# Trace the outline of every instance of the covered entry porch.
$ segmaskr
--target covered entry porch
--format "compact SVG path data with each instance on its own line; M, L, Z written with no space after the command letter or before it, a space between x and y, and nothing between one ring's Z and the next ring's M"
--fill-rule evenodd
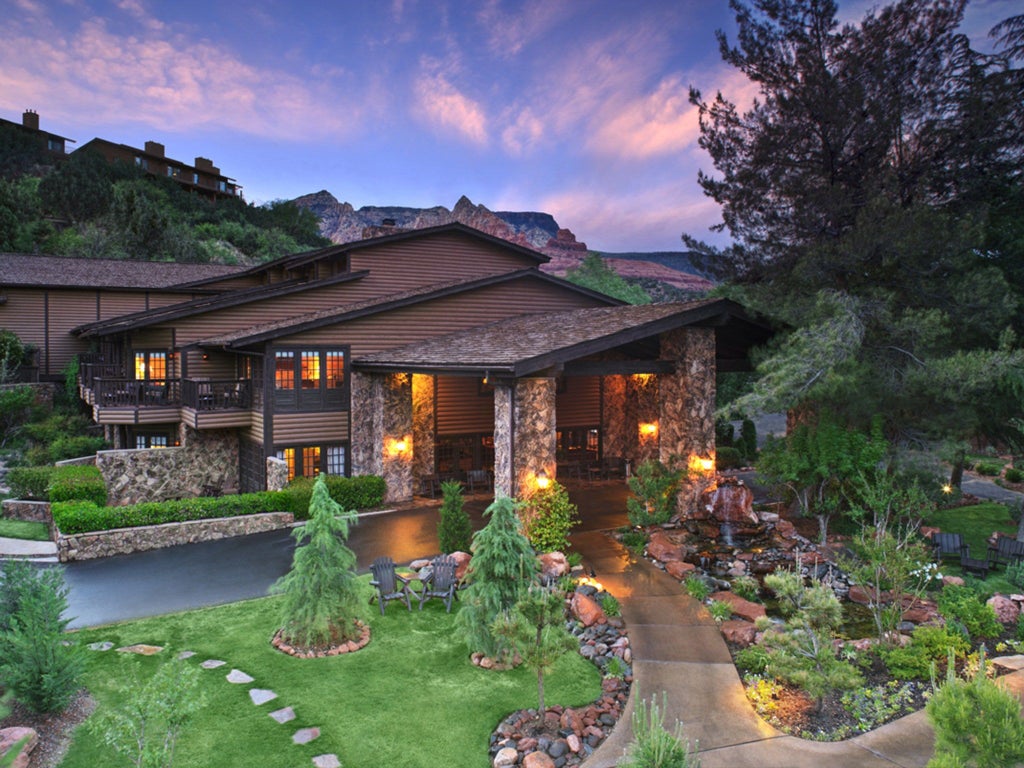
M492 438L495 495L529 497L541 479L558 477L560 433L564 450L569 421L596 417L597 458L614 458L635 463L655 459L702 473L714 470L715 379L717 370L740 370L747 366L747 349L768 338L768 329L750 320L737 304L722 299L656 305L607 307L522 316L371 355L352 362L352 474L378 474L386 478L390 502L411 499L421 478L437 469L439 409L456 406L439 402L441 383L458 378L493 393ZM596 397L594 415L580 417L580 397Z

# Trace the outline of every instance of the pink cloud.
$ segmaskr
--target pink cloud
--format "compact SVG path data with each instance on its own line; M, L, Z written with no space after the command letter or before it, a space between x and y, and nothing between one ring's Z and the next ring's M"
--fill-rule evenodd
M502 131L502 141L506 150L515 155L521 155L540 141L544 134L544 124L528 106L511 119L511 123Z
M570 16L575 10L572 3L561 3L548 0L530 0L521 8L512 13L507 13L501 8L499 0L488 0L477 13L477 22L487 31L489 47L493 55L508 59L518 54L526 47Z
M458 90L443 72L424 72L417 79L414 86L416 104L415 111L421 120L440 132L457 134L478 145L487 144L487 120L482 105ZM428 63L427 69L436 68Z
M696 108L689 104L687 87L677 75L662 81L654 92L639 97L624 105L619 105L607 120L601 121L587 143L588 148L601 154L612 154L620 157L645 159L653 156L682 151L696 140L699 132Z

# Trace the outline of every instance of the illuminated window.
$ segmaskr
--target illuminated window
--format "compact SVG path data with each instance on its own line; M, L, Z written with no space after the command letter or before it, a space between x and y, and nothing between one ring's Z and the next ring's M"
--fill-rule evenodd
M135 380L164 380L167 376L167 355L163 352L135 352L134 357Z
M340 351L327 351L325 354L325 386L329 389L341 389L344 385L344 353Z
M277 458L284 460L288 469L288 478L290 482L295 476L295 449L291 448L287 448L282 450L277 451Z
M315 389L319 388L320 382L320 355L318 351L304 351L300 352L301 358L301 377L303 389Z
M320 446L302 447L302 465L303 475L307 477L314 477L320 474Z
M294 352L286 351L277 351L275 354L275 387L280 390L293 390L295 386Z

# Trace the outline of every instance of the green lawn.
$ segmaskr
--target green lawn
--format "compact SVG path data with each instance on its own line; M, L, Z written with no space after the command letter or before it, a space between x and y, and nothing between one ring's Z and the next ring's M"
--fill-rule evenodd
M176 768L261 765L266 767L310 765L313 755L336 753L346 768L462 766L489 766L487 751L490 732L511 711L536 705L536 676L525 668L504 672L484 671L471 665L466 647L454 629L455 607L449 616L437 600L411 613L392 602L383 619L374 605L370 614L372 642L358 653L322 659L300 660L281 654L268 644L277 625L277 598L267 598L76 632L82 644L110 640L116 647L143 642L166 647L159 655L146 658L121 653L88 651L87 685L102 707L114 700L116 686L129 678L136 667L140 679L148 679L157 666L187 649L197 653L185 663L198 665L205 659L222 659L228 664L215 670L200 670L207 704L182 735L175 761ZM573 652L564 656L547 680L547 703L578 706L600 697L600 675L594 666ZM128 765L81 727L62 765L66 768ZM298 728L318 726L323 734L308 745L294 745L290 738ZM250 702L248 688L271 688L279 698L258 707ZM286 724L277 724L267 713L290 704L298 718ZM250 685L233 685L224 679L233 667L256 678Z
M1005 505L994 502L986 502L981 504L956 508L939 510L925 520L923 524L940 528L943 532L960 533L964 541L970 546L971 556L979 559L987 557L987 540L993 532L999 531L1016 536L1017 525L1010 516L1009 510ZM989 590L1007 593L1020 591L1003 578L1004 570L992 571L984 583ZM959 567L950 560L942 565L942 571L960 574Z
M0 518L0 537L37 541L50 541L49 528L46 523L18 520L6 518Z

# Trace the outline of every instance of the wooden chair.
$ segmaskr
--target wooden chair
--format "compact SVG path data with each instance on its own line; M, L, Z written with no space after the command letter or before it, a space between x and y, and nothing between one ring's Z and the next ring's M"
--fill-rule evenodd
M987 577L989 569L989 561L986 559L971 558L969 545L963 544L961 551L960 564L963 571L977 576L983 580Z
M1024 559L1024 543L1013 538L1005 536L999 536L996 541L996 546L988 546L988 558L990 567L994 569L1001 565L1006 565L1018 562Z
M937 563L947 557L961 557L964 543L960 534L954 533L935 532L932 537L933 557Z
M452 603L455 597L457 588L456 569L457 565L455 559L447 555L442 555L433 559L431 575L420 594L420 611L428 598L435 597L441 599L445 604L446 612L450 613Z
M492 486L492 479L491 474L488 470L482 469L476 470L467 470L466 475L467 480L471 493L475 492L477 485L481 486L486 490L491 490Z
M408 582L400 577L396 572L396 565L390 557L379 557L370 565L373 578L370 583L377 589L377 594L381 615L384 615L386 603L391 600L399 599L405 602L407 609L411 611L410 595Z

